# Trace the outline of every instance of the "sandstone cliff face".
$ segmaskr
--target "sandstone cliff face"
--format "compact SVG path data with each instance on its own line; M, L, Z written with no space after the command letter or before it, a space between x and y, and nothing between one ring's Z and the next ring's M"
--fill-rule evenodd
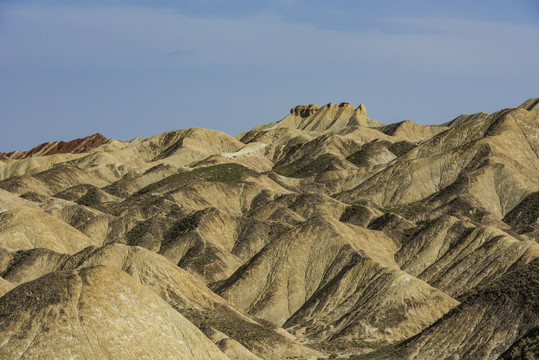
M408 121L387 125L368 118L364 105L296 105L282 121L258 126L234 138L221 132L197 128L173 131L125 142L94 136L65 143L46 143L28 152L0 153L0 358L38 358L52 349L61 357L114 358L316 359L330 356L408 359L496 358L525 350L537 325L536 288L539 225L537 204L539 189L539 99L530 99L517 108L460 116L442 125L421 125Z
M313 104L307 105L298 105L291 109L290 114L279 122L257 126L254 130L271 130L284 127L293 128L301 130L314 131L340 130L346 127L363 126L369 126L371 127L384 125L376 121L368 118L365 106L361 103L357 108L345 102L338 104L329 103L321 107Z

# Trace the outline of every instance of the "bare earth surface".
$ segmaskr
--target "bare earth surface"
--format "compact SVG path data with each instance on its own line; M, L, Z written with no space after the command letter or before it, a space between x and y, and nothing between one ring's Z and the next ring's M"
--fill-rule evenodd
M539 359L539 99L530 99L519 106L492 113L464 114L441 125L421 125L408 121L387 125L369 118L364 105L296 105L282 121L260 125L235 137L212 129L190 128L122 142L97 134L73 141L44 143L30 150L0 154L0 359L74 358L99 359L305 359L334 358L381 359Z

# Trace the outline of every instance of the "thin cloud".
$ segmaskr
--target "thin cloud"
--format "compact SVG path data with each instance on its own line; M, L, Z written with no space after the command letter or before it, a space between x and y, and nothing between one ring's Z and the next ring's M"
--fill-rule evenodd
M523 75L529 75L529 69L539 61L539 49L528 44L536 43L539 36L539 28L528 25L455 19L425 19L405 18L388 20L396 24L410 26L410 32L388 33L369 31L351 31L322 29L310 24L285 22L277 17L264 14L237 19L215 18L202 18L164 9L133 7L69 7L57 8L42 6L21 5L10 8L10 37L0 37L0 48L4 54L0 59L0 65L32 65L38 58L40 66L69 66L146 67L179 66L151 55L159 52L169 57L185 57L185 64L195 66L244 66L287 71L303 70L316 71L331 71L336 68L353 72L360 68L368 68L374 72L389 68L424 73L492 75L501 73ZM184 47L170 51L170 42L182 43ZM196 53L196 60L187 60ZM381 18L380 23L389 21Z

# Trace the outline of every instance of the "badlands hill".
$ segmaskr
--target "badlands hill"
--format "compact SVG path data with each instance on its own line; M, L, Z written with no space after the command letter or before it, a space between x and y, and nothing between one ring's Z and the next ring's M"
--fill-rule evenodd
M369 118L363 104L356 108L349 103L295 106L282 121L261 125L234 137L221 132L198 128L179 130L124 142L106 138L99 134L67 142L44 143L31 150L0 154L0 359L62 358L115 359L307 359L330 358L381 359L528 359L539 358L539 99L530 99L519 106L492 113L465 114L440 125L421 125L408 121L387 125Z

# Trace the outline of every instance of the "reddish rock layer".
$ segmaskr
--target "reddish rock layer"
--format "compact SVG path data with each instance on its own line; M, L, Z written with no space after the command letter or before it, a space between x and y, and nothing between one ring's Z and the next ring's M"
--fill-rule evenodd
M23 159L35 156L43 156L57 154L77 152L84 149L94 148L106 142L107 138L98 133L86 137L77 139L67 142L61 141L49 142L41 144L28 151L20 152L22 151L15 151L8 153L0 153L2 155L12 159Z

